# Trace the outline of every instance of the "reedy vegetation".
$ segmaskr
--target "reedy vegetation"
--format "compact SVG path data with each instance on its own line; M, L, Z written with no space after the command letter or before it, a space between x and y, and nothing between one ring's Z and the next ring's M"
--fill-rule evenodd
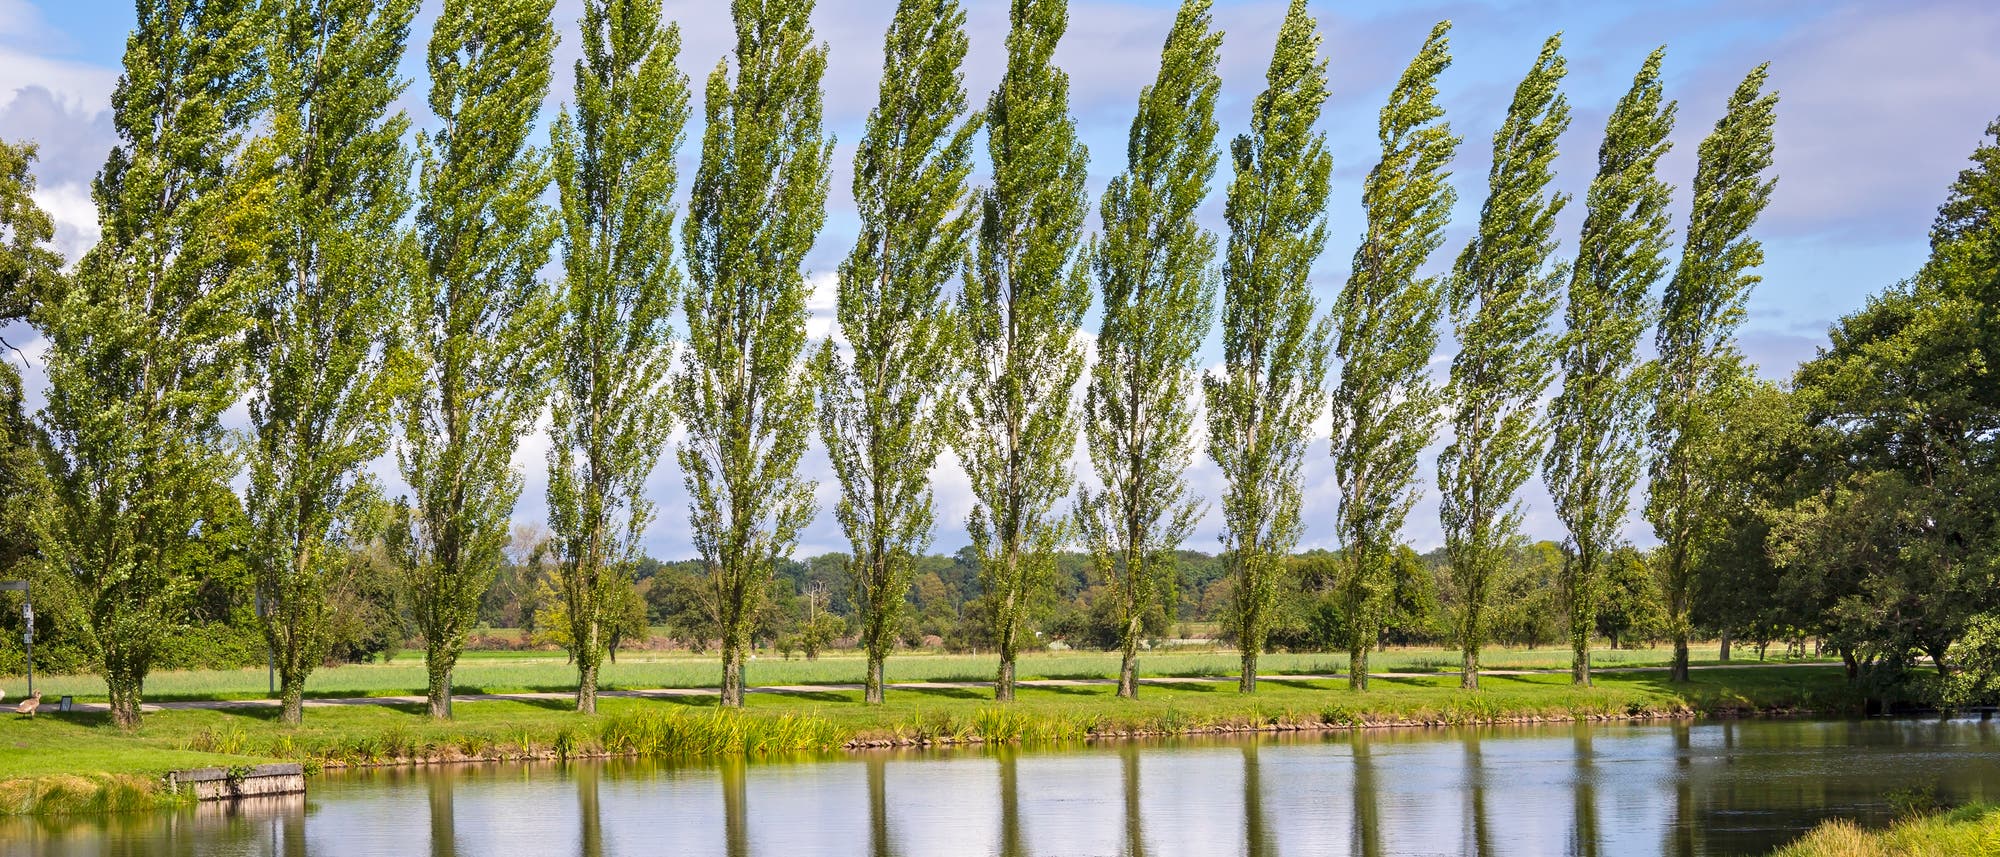
M1441 398L1427 371L1436 348L1444 296L1441 278L1418 273L1439 246L1456 194L1448 184L1448 166L1459 144L1436 101L1436 81L1450 64L1447 21L1437 24L1397 83L1380 115L1381 159L1364 182L1362 201L1369 225L1355 254L1349 281L1335 304L1336 334L1334 352L1342 366L1332 394L1333 456L1341 493L1336 525L1342 545L1340 589L1348 639L1350 687L1366 690L1368 651L1375 646L1396 583L1401 528L1419 493L1418 462L1442 421Z
M960 303L960 320L968 340L958 448L976 500L967 525L979 562L983 596L1000 658L995 697L1005 702L1014 696L1014 658L1028 633L1031 613L1047 595L1056 549L1071 533L1054 506L1073 488L1070 461L1078 428L1073 391L1083 370L1083 355L1074 335L1090 300L1084 267L1076 262L1085 214L1086 155L1068 111L1068 77L1051 63L1068 21L1064 0L1013 0L1005 70L985 112L993 185L976 192L980 221Z
M869 657L864 698L873 705L883 702L883 663L896 642L917 558L928 549L935 518L929 472L950 441L961 337L946 288L963 266L974 214L965 205L978 117L969 117L961 70L968 44L964 12L955 0L902 0L887 34L880 95L855 156L853 192L862 228L838 274L837 318L852 361L829 338L814 356L819 383L819 432L841 486L835 513L853 548L848 568L856 586L860 644Z
M1670 186L1656 176L1657 160L1667 152L1676 105L1663 99L1660 70L1664 47L1647 57L1629 90L1612 111L1599 154L1599 170L1587 193L1585 218L1568 289L1565 332L1559 341L1563 386L1549 408L1549 448L1542 470L1558 515L1570 532L1562 576L1573 654L1572 675L1576 684L1589 685L1589 643L1597 621L1597 601L1603 567L1617 548L1640 467L1648 380L1636 357L1637 344L1653 315L1649 294L1667 268Z
M675 406L688 429L677 453L690 496L690 536L706 568L705 598L721 638L723 705L741 706L750 631L779 557L788 554L814 510L813 484L797 477L797 465L811 431L812 388L804 359L807 285L800 266L823 222L831 142L821 131L821 83L826 48L812 43L811 0L738 0L733 5L737 67L733 81L725 58L707 79L704 140L682 236L691 285L682 300L688 327L688 354L674 380Z
M447 0L432 35L429 56L431 110L444 121L438 131L417 137L421 163L416 231L420 258L411 274L410 301L392 340L394 371L407 373L393 411L400 430L399 465L415 501L398 540L416 626L422 635L430 678L429 705L432 717L450 717L450 673L475 618L478 599L496 572L522 481L509 459L544 405L556 304L551 289L538 278L554 240L556 224L539 199L550 180L548 158L528 141L537 110L548 88L550 55L556 40L551 19L553 0Z
M283 720L299 723L306 679L325 657L329 583L370 534L354 532L358 506L378 493L362 468L387 451L391 381L380 344L401 306L403 265L410 249L398 222L409 208L407 118L391 107L406 85L396 76L416 2L279 0L270 4L266 57L270 126L259 143L274 160L270 258L264 279L252 295L247 336L250 430L244 453L250 477L244 503L253 536L248 556L264 606L264 629L282 685Z
M1702 461L1713 455L1723 429L1717 421L1744 384L1746 372L1735 338L1750 291L1762 278L1753 272L1763 259L1761 243L1748 234L1767 203L1777 180L1763 177L1772 162L1776 94L1763 92L1768 67L1758 66L1738 85L1722 118L1700 146L1691 211L1681 261L1667 287L1656 334L1658 390L1648 435L1652 454L1646 515L1662 543L1657 566L1665 594L1668 622L1676 653L1671 673L1675 681L1686 681L1690 617L1701 548L1719 522L1715 510L1726 487Z
M1547 327L1566 268L1549 262L1557 243L1552 236L1556 217L1569 197L1548 191L1558 139L1569 123L1568 104L1557 88L1567 68L1560 54L1560 36L1551 36L1518 88L1502 127L1495 133L1487 199L1482 208L1476 235L1459 256L1446 292L1460 350L1452 363L1448 395L1453 411L1454 440L1438 459L1438 475L1447 552L1460 598L1459 635L1463 653L1463 687L1478 688L1478 651L1485 638L1484 614L1489 584L1509 549L1519 542L1520 509L1515 495L1532 473L1545 437L1536 404L1549 380L1557 346Z
M1203 378L1209 422L1208 449L1227 481L1222 501L1225 546L1235 587L1231 618L1242 654L1239 692L1255 692L1257 656L1263 649L1279 578L1302 530L1300 472L1314 419L1327 406L1324 389L1331 335L1330 321L1318 317L1308 280L1311 266L1323 248L1331 163L1323 134L1313 130L1327 97L1326 62L1318 55L1321 39L1303 0L1294 0L1280 29L1264 92L1253 103L1250 133L1235 137L1230 148L1236 174L1228 190L1225 217L1230 229L1222 284L1224 369Z
M1186 0L1168 36L1157 81L1143 91L1130 133L1127 172L1112 179L1100 203L1103 234L1091 244L1086 258L1103 297L1102 319L1086 394L1084 423L1090 456L1103 489L1081 491L1076 518L1098 574L1110 584L1120 628L1120 696L1136 696L1136 655L1148 617L1163 619L1177 598L1175 553L1197 522L1202 506L1188 494L1182 474L1196 451L1194 396L1199 375L1196 352L1212 323L1217 240L1196 218L1218 161L1214 108L1221 81L1216 71L1221 35L1212 31L1209 0Z
M671 425L668 380L673 352L669 321L681 282L673 259L675 163L689 109L687 79L675 67L680 45L678 26L662 25L659 0L587 0L581 25L584 57L576 63L574 115L565 110L552 132L556 184L560 193L564 286L556 325L547 498L570 654L578 669L577 710L594 713L598 670L607 651L607 623L630 586L630 565L653 508L644 496L645 483L664 451Z

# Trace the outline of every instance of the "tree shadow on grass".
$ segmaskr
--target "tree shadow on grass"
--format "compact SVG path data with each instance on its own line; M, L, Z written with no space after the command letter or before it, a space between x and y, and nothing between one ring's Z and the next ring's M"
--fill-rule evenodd
M887 689L891 693L911 693L956 699L990 699L992 695L992 690L983 688L946 687L896 687Z
M747 688L746 692L782 699L794 699L824 702L853 702L858 700L852 692L844 691L777 691L754 688Z

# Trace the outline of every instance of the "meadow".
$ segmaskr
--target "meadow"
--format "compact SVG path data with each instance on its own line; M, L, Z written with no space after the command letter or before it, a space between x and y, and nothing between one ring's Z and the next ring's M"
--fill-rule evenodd
M574 688L575 670L558 651L470 651L462 657L452 679L459 693L562 692ZM408 651L388 662L319 668L308 681L307 696L318 698L422 695L427 685L420 651ZM713 687L721 669L717 657L679 652L632 652L604 665L599 684L607 690ZM147 701L256 699L268 697L265 669L154 672L145 683ZM746 667L751 686L859 684L864 679L865 659L854 651L837 651L813 660L782 658L764 651ZM992 680L999 663L995 655L900 652L887 660L886 673L890 682L955 682ZM1063 651L1023 653L1018 676L1024 679L1116 678L1120 660L1116 653ZM1142 677L1226 677L1236 675L1240 665L1235 651L1210 649L1141 655ZM1454 648L1391 648L1371 655L1370 672L1451 673L1460 669L1460 655ZM1522 649L1490 646L1480 655L1483 669L1568 669L1570 652L1561 648ZM1345 672L1347 656L1335 653L1289 654L1263 655L1259 672L1266 675L1321 675ZM100 677L89 675L37 676L36 687L49 697L71 695L81 701L102 701L107 693ZM1672 652L1662 649L1603 649L1593 652L1593 665L1601 668L1663 666ZM1716 663L1716 647L1697 647L1692 654L1696 664ZM20 696L21 677L0 679L10 698Z

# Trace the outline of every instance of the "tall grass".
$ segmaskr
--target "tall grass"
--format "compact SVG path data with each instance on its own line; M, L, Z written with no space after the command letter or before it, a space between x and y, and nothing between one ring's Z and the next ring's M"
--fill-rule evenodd
M1885 831L1867 831L1848 820L1837 820L1824 823L1799 840L1779 850L1772 857L1966 857L1970 855L2000 855L2000 806L1970 805L1943 813L1918 815L1898 822Z

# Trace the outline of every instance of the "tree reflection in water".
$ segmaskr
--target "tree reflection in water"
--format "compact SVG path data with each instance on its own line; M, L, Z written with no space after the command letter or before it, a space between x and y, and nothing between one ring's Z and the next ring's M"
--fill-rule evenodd
M1351 852L1362 857L1381 857L1382 851L1381 823L1374 762L1366 733L1356 732L1350 737L1353 785L1353 815Z
M874 857L894 857L894 849L888 821L888 800L886 792L886 759L883 753L872 753L865 759L869 806L869 822L870 854Z

